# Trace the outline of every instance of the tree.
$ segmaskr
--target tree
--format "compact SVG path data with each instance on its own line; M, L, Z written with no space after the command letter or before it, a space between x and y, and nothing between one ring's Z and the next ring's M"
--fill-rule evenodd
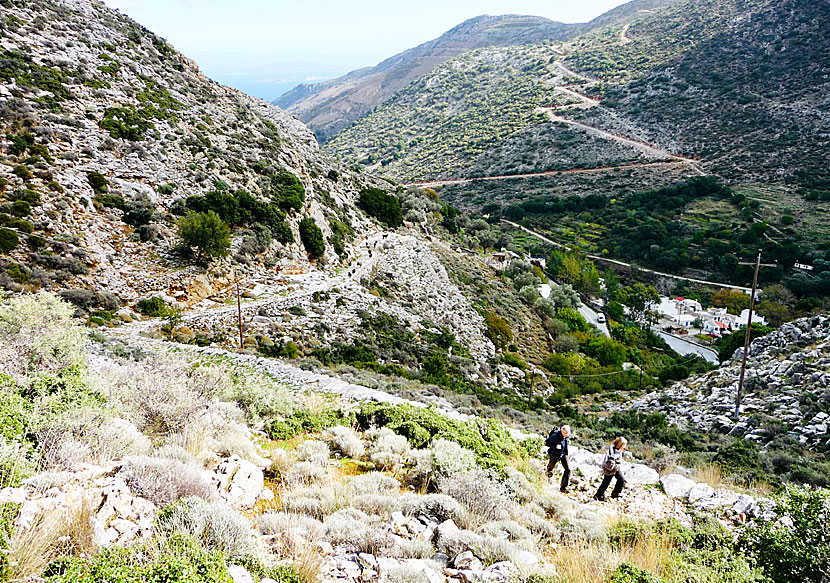
M647 313L653 305L659 303L659 296L656 290L653 286L647 286L641 283L637 283L626 287L621 290L622 303L630 308L632 317L635 322L641 323L645 323Z
M322 233L313 218L303 218L299 224L299 230L301 239L306 250L311 257L315 259L322 257L325 252L325 242Z
M775 301L765 300L759 303L756 310L758 314L765 316L772 327L778 327L793 318L790 309L785 305Z
M549 319L554 318L556 314L556 303L550 299L539 297L533 305L534 311L541 317L546 320Z
M213 211L202 213L192 211L178 220L178 235L182 245L191 250L195 248L196 252L195 258L198 263L202 263L214 258L228 256L230 244L230 227Z
M711 301L714 306L722 307L726 307L728 312L738 315L743 309L748 309L750 301L750 297L746 294L738 290L727 289L723 289L713 294Z
M560 285L552 284L549 299L555 304L556 308L577 308L580 304L580 297L570 284L564 284Z

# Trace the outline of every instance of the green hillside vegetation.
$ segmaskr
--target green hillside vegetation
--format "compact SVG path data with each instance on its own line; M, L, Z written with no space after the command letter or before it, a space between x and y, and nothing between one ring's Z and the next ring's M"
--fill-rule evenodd
M419 178L465 174L472 161L530 124L538 122L533 109L556 98L552 88L544 83L553 76L547 65L555 55L550 46L477 49L464 54L438 67L427 76L412 84L326 144L325 150L342 158L368 166L380 165L382 173L399 178Z

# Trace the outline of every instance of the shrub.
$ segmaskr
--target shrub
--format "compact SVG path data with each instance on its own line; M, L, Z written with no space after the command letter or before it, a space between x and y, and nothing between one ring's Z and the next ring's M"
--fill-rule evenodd
M393 195L388 194L382 190L377 188L368 188L361 191L358 200L358 206L368 214L374 217L391 228L397 228L403 223L400 201Z
M111 582L126 583L232 583L226 564L225 556L221 552L206 550L191 536L172 536L163 542L160 548L150 543L123 548L115 547L103 549L92 558L86 557L67 558L51 563L42 575L49 583L107 583Z
M124 479L131 491L151 501L159 507L166 507L182 498L191 497L198 497L211 500L215 495L215 491L204 475L202 468L194 464L186 464L176 460L140 456L128 458L124 461L119 471L118 476Z
M162 532L170 534L180 534L191 536L210 551L217 551L226 555L230 558L249 562L258 560L260 553L257 534L245 516L220 502L211 502L198 498L186 498L160 511L157 520L157 528Z
M87 178L90 185L92 189L95 194L102 194L106 192L108 187L108 181L104 175L96 171L92 171L87 174Z
M662 579L648 572L641 569L630 563L622 563L611 575L607 583L662 583Z
M178 224L178 235L183 246L188 249L196 248L196 261L200 263L213 258L227 256L229 252L230 240L230 230L228 226L215 212L199 213L190 211L186 216L179 219Z
M25 181L29 179L32 175L30 170L27 166L23 165L15 165L13 168L13 174L18 177Z
M399 434L405 436L413 447L422 447L435 438L441 438L452 441L474 452L478 463L485 467L503 467L507 456L520 455L519 449L507 430L502 424L494 420L478 418L473 421L463 422L452 420L431 409L404 404L396 405L385 403L370 403L363 406L357 413L356 420L361 427L368 428L372 426L386 427Z
M487 312L484 316L486 328L485 334L493 343L497 349L504 349L512 340L512 333L509 326L505 320L493 312Z
M353 414L344 413L338 410L330 409L317 414L311 412L307 410L299 410L284 419L276 419L267 424L265 430L269 437L276 440L285 440L290 439L304 432L319 432L337 425L349 425L354 421Z
M409 450L409 444L406 437L397 434L388 427L382 427L377 431L371 448L370 459L378 468L385 469L396 469L401 467L404 463Z
M301 209L305 200L305 190L302 184L295 175L285 170L282 170L271 177L271 187L269 193L271 197L282 209L287 210L292 209L297 210Z
M0 253L8 253L18 246L19 242L19 238L16 232L7 228L0 228Z
M19 382L29 375L41 377L77 370L85 363L84 345L86 341L84 332L72 319L73 308L50 292L40 292L35 295L16 296L8 298L0 298L0 362L4 362L4 373L11 375ZM26 380L30 383L36 380L34 376Z
M311 257L315 259L322 257L325 252L325 242L322 233L313 218L303 218L299 224L299 229L301 240L306 250Z
M333 426L328 431L328 437L333 446L344 455L354 459L361 459L365 453L365 447L363 442L351 428L342 426Z
M328 447L324 442L315 440L306 440L297 447L295 451L298 460L302 462L308 462L317 465L325 466L330 456L330 452Z
M430 450L432 454L432 463L435 473L441 476L450 476L462 472L474 470L476 466L475 454L471 451L464 448L454 442L439 438L432 441L430 446Z
M457 523L461 521L464 511L460 503L452 497L445 494L433 494L419 495L409 494L402 497L403 507L402 512L408 516L424 516L434 520L439 523L443 522L447 520L452 520Z
M129 107L110 107L105 110L100 126L109 132L111 137L118 139L123 139L133 141L138 141L143 140L146 132L155 126L147 119L149 110L145 108L140 110L136 110Z
M496 520L501 520L509 518L509 510L514 505L507 489L503 484L491 478L488 472L480 470L471 470L441 477L438 482L438 491L457 499L471 515L473 522L480 524Z
M142 299L137 302L136 309L139 313L153 317L160 317L165 313L167 306L164 300L160 297L151 297L153 298Z
M825 583L830 577L830 511L830 489L793 488L777 500L774 519L747 526L741 534L738 543L739 549L748 554L751 560L775 583L798 581L810 583Z

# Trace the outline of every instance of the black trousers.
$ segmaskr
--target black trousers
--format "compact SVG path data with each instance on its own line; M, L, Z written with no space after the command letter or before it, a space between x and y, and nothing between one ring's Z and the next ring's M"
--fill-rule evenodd
M614 475L605 475L599 488L596 494L598 498L604 497L606 491L613 477L617 479L613 490L611 496L615 497L619 496L625 484L624 476L621 470L618 470Z
M560 486L560 490L566 490L569 484L569 480L571 472L569 464L569 460L567 454L558 459L550 458L547 468L547 475L551 477L555 466L557 462L561 462L564 471Z

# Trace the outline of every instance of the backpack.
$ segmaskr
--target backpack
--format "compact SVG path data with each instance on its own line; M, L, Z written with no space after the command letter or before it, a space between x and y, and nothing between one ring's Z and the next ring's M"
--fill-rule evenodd
M603 475L607 476L611 476L617 473L620 468L620 466L610 459L607 459L603 462L602 467Z
M549 448L549 449L554 447L555 445L555 439L554 439L557 432L557 430L552 430L549 435L545 441L544 445Z

